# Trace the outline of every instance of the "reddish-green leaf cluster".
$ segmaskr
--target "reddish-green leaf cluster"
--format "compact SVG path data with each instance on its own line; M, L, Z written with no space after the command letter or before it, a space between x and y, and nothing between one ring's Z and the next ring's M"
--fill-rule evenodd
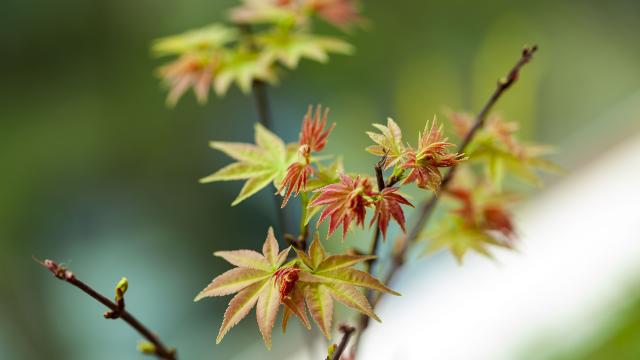
M363 226L367 207L375 207L375 213L371 223L377 222L384 237L391 217L397 221L405 231L405 218L400 204L412 206L410 202L397 193L398 189L393 187L383 189L381 192L375 192L368 178L351 177L342 173L339 183L331 184L316 190L319 196L312 201L310 207L325 206L318 220L317 226L329 217L329 226L328 237L342 224L344 238L352 221L357 225Z
M439 168L453 167L465 159L463 155L455 153L449 153L448 148L455 146L448 142L444 137L442 131L442 125L438 126L435 119L431 122L431 126L427 123L423 131L419 136L418 145L418 149L416 150L409 148L406 154L407 158L402 167L409 170L409 173L404 181L404 185L415 181L418 187L430 189L435 192L439 191L442 178Z
M327 139L334 127L335 123L326 128L327 123L328 109L323 112L321 106L318 105L314 116L312 106L309 106L307 112L303 118L302 127L299 138L299 154L300 160L291 164L287 169L287 173L277 193L282 193L286 187L282 207L286 206L292 194L298 196L301 191L305 191L306 186L310 177L314 174L314 170L311 164L311 154L322 150L326 145Z
M255 33L247 32L241 33L234 27L216 24L159 39L154 43L153 50L159 56L176 56L170 63L160 68L158 74L169 89L167 103L172 107L189 88L193 88L199 103L206 102L209 91L212 87L218 96L224 96L234 83L245 93L249 93L255 80L276 84L278 80L277 66L282 65L290 69L296 68L301 60L306 58L323 63L327 62L331 53L348 55L353 52L352 46L339 38L317 35L311 32L311 16L315 14L336 26L346 27L360 19L352 0L316 0L294 1L268 0L247 0L232 12L231 21L247 29L252 23L261 25L254 29Z
M485 183L462 184L458 182L445 192L446 196L453 199L458 204L436 228L433 234L434 241L427 250L431 251L447 246L460 262L468 250L472 250L486 256L491 257L488 246L496 246L509 249L513 248L515 244L516 234L511 216L506 207L513 199L512 195L497 193Z
M291 314L297 316L306 327L311 328L307 316L307 309L325 336L329 337L333 315L333 299L379 321L367 299L357 288L361 287L396 295L398 294L367 273L351 268L358 263L372 259L370 256L346 255L327 255L316 235L307 254L296 249L298 258L285 264L290 248L280 251L272 229L270 228L261 254L251 250L221 251L214 253L237 267L228 271L217 277L195 297L195 302L205 297L222 296L237 293L231 300L227 309L216 341L219 343L228 331L247 315L254 306L256 307L257 322L267 348L271 347L272 330L281 304L285 308L282 322L284 331Z
M402 195L398 194L398 188L392 187L382 189L375 201L375 211L374 216L371 221L371 225L377 222L383 237L386 238L386 234L390 220L393 218L400 226L403 232L406 232L404 214L401 205L407 205L413 207L413 205L406 199Z
M404 180L403 184L416 183L419 188L426 188L438 193L442 179L440 168L452 167L466 159L463 155L449 152L449 148L454 147L443 135L442 126L438 126L435 118L431 123L427 122L424 129L419 135L417 150L408 145L404 145L402 141L402 133L398 126L392 119L388 119L387 126L379 124L373 124L381 133L367 132L369 136L376 144L367 148L367 151L375 155L386 157L385 168L396 166L393 174L403 174L408 171Z
M525 144L519 141L516 136L518 129L518 123L505 121L498 115L493 115L488 118L485 126L474 138L468 147L467 154L476 162L484 162L489 181L500 191L506 173L512 174L518 178L539 187L542 183L537 173L538 170L553 172L562 172L559 166L541 157L543 155L552 151L551 147L535 144ZM454 126L454 130L459 137L463 138L472 126L473 118L467 113L450 113L449 117Z

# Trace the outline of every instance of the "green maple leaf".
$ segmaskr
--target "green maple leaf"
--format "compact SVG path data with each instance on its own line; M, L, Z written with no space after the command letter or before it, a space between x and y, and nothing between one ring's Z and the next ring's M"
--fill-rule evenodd
M297 148L297 144L286 145L279 137L259 124L255 124L255 144L211 141L210 145L213 149L220 150L237 161L200 180L201 184L218 181L247 180L236 199L232 202L233 207L271 183L278 188L285 174L287 168L295 159Z
M523 181L534 186L542 186L542 181L538 173L540 171L555 173L562 173L563 171L560 166L539 156L552 152L551 148L535 145L522 145L522 152L517 154L507 148L498 140L490 134L485 133L480 136L469 145L469 157L474 160L485 162L486 166L487 177L498 190L502 188L502 184L504 179L507 174L511 174Z
M237 39L239 31L219 24L214 24L202 28L188 31L181 34L166 37L155 40L152 49L155 54L159 56L172 55L179 55L187 53L207 53L211 51L217 51L227 44Z
M379 124L373 124L381 133L367 132L367 135L377 144L366 147L366 151L374 155L382 157L386 154L387 156L387 160L385 164L385 168L388 168L394 165L400 161L405 153L406 149L402 141L402 131L392 118L388 118L386 126Z
M295 249L299 260L300 272L297 289L303 293L305 301L313 319L326 337L330 338L331 325L333 314L333 299L374 319L380 321L374 312L368 300L360 291L358 287L366 288L395 295L400 295L366 272L351 268L353 265L375 258L371 256L351 255L328 255L320 243L318 233L309 247L308 253Z
M425 254L429 254L444 249L448 249L456 259L460 265L463 261L464 257L470 250L489 258L494 258L488 248L492 245L501 247L505 246L489 234L481 229L469 228L465 225L464 220L458 216L450 214L445 221L440 223L439 228L431 234L430 239L432 240L425 250Z
M213 81L213 85L214 89L219 96L225 95L231 85L235 82L244 94L251 92L251 86L255 80L259 80L271 83L277 83L277 77L273 69L270 57L245 49L241 48L236 50L226 52L220 64L216 75Z
M313 35L302 32L285 31L278 29L278 30L258 36L257 41L264 49L262 50L266 57L280 62L288 68L293 69L297 67L301 59L305 58L317 61L325 64L329 58L329 53L335 53L348 55L353 53L353 47L349 44L339 39L331 37Z
M220 342L228 331L240 321L256 306L257 321L266 346L270 349L272 331L279 308L281 304L280 294L276 285L276 273L286 260L290 247L280 252L277 241L271 228L269 228L268 234L263 246L262 254L251 250L219 251L213 255L221 257L236 267L218 276L204 289L195 297L194 301L198 301L203 298L208 297L222 296L237 293L230 301L217 337L216 344Z

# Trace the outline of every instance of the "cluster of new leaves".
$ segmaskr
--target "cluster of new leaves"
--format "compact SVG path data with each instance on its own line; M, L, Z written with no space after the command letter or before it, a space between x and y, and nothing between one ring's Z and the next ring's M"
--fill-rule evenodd
M447 247L460 263L469 249L488 257L493 257L488 247L493 246L510 249L515 246L516 234L509 208L519 198L503 188L504 177L509 174L535 185L540 185L541 181L536 170L559 171L558 166L539 156L550 151L546 146L523 144L515 136L518 129L517 123L506 122L499 116L493 115L488 118L484 128L478 131L465 150L471 160L459 170L454 182L444 194L453 205L430 232L432 242L427 246L427 252ZM464 138L473 126L473 117L464 113L450 113L449 117L452 123L454 131L458 137ZM473 174L478 171L484 174L483 178Z
M488 246L495 246L513 250L516 235L510 213L507 208L518 198L510 193L497 192L489 182L477 180L470 172L464 171L458 175L458 180L444 192L444 196L451 200L453 206L431 235L431 242L427 248L427 253L447 247L460 263L469 249L488 257L493 257Z
M328 237L342 224L344 238L351 223L354 222L358 225L363 226L367 208L373 207L376 211L370 225L377 223L384 237L392 217L405 231L405 219L401 205L413 206L410 202L397 192L398 188L393 187L385 188L380 191L374 191L369 179L356 176L355 178L342 174L339 183L331 184L316 190L319 194L310 204L311 207L324 206L317 223L318 225L329 217L329 226Z
M396 179L404 178L403 184L409 184L415 182L419 188L431 190L435 192L439 191L442 180L441 168L453 167L465 159L464 155L449 151L448 149L455 146L444 137L442 127L435 118L431 123L427 122L423 131L418 134L418 144L416 148L403 143L401 130L394 120L389 118L386 126L379 124L373 124L381 133L366 132L376 144L367 148L368 152L378 156L386 156L385 168L395 167L392 176Z
M286 263L290 248L280 251L271 227L263 246L262 254L251 250L220 251L213 254L223 258L236 267L215 278L209 285L196 296L195 302L205 297L222 296L238 293L230 300L216 341L219 343L228 331L247 315L255 305L258 325L266 346L270 348L273 329L281 304L284 308L282 327L285 332L290 315L296 315L309 330L311 326L307 316L307 310L325 336L330 337L334 299L339 302L379 321L366 297L359 291L358 287L399 295L395 292L367 273L351 268L356 264L373 258L369 256L349 255L327 255L317 236L306 253L296 249L297 258Z
M536 171L540 170L550 172L561 172L560 168L555 164L541 157L552 152L552 147L536 144L529 144L521 143L515 135L518 130L518 123L504 121L500 115L494 114L488 118L485 126L476 135L467 148L467 154L476 162L481 162L485 165L486 173L489 181L500 191L506 174L509 173L535 186L540 186L542 182ZM454 113L449 114L455 134L462 139L473 125L473 118L469 113Z
M340 225L343 229L343 239L352 223L363 227L367 208L376 209L370 225L377 223L382 233L385 237L390 220L394 219L405 231L405 218L401 205L413 206L398 192L398 188L390 187L374 190L369 177L358 175L352 176L341 172L327 175L320 163L315 161L320 171L316 171L312 165L314 161L312 154L321 151L325 146L329 135L334 125L327 126L327 111L323 112L319 106L314 115L311 106L303 120L299 140L299 161L293 163L288 167L286 175L278 191L284 194L283 208L292 195L298 196L301 192L310 194L304 197L303 205L306 213L305 224L312 215L322 210L316 225L321 224L324 220L329 219L329 230L327 236L331 236ZM318 173L317 177L313 176Z
M166 102L172 107L188 89L192 88L198 101L202 103L206 102L211 88L220 96L224 95L234 82L243 92L248 93L254 80L274 83L278 81L277 66L281 65L289 69L296 68L300 60L304 58L326 63L330 53L350 54L353 50L351 45L338 38L313 34L311 30L311 18L315 15L328 22L341 28L345 28L361 21L356 5L353 0L245 0L242 5L232 10L230 19L236 26L232 27L221 24L214 24L203 28L156 40L152 50L158 56L174 56L173 61L159 68L158 73L170 90ZM259 32L253 34L249 28L253 25L259 25Z

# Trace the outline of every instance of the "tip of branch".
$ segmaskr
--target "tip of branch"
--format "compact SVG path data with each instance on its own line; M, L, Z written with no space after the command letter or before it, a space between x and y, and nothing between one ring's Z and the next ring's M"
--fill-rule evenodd
M533 55L538 49L538 45L534 44L535 45L529 46L525 45L522 51L522 58L526 60L526 61L530 61L533 56Z
M345 334L349 334L355 331L356 329L356 328L350 325L346 324L342 324L339 328L339 331Z
M58 264L52 260L46 258L43 262L32 255L33 260L40 264L54 274L55 277L62 280L71 280L76 276L72 272L68 270L63 266Z

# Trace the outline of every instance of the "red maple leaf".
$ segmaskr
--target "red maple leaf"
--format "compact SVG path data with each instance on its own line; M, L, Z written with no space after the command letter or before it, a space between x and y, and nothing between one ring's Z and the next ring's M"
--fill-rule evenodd
M330 219L328 236L331 236L336 229L342 224L343 228L343 239L345 236L350 224L355 221L356 225L363 226L366 211L366 207L372 205L371 198L374 195L371 183L365 178L363 179L358 176L354 178L344 174L340 174L340 183L331 184L314 191L321 193L316 199L312 201L311 206L317 206L326 205L321 214L316 225L319 226L328 216Z
M378 195L378 198L375 202L375 212L370 224L372 225L377 221L378 226L381 231L384 239L385 238L389 222L393 218L400 226L404 233L406 232L405 225L405 217L401 205L407 205L413 207L413 205L405 198L396 192L400 189L393 187L383 189Z
M335 125L335 123L331 124L329 128L325 129L329 108L322 112L322 108L319 104L316 108L316 111L314 116L312 107L310 104L304 118L302 124L299 143L305 149L301 149L303 156L308 157L309 152L319 152L325 147L328 137Z
M304 190L310 176L315 172L311 165L299 162L295 162L288 167L286 175L278 191L279 194L286 188L287 188L281 207L284 208L293 192L297 196L300 192Z
M446 190L448 194L458 200L462 206L453 212L461 217L464 221L466 227L473 228L484 231L496 231L503 235L510 245L510 244L516 236L511 216L506 210L503 203L496 200L492 201L478 202L474 197L471 190L460 187L456 187Z
M218 59L203 61L203 59L197 56L186 54L169 64L164 66L159 69L159 74L168 85L170 89L167 99L169 105L174 106L182 95L192 86L197 99L201 103L206 102L215 72L218 66Z

